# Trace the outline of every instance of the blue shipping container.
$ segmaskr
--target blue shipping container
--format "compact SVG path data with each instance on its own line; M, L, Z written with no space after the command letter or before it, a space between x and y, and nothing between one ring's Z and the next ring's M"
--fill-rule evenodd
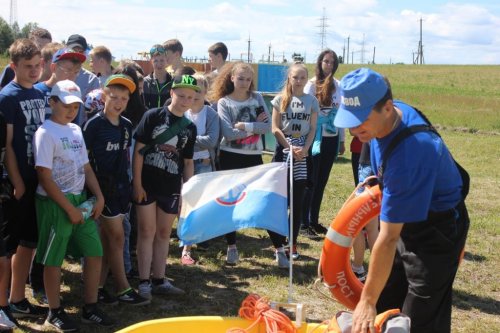
M272 64L264 64L258 63L258 79L257 90L261 92L278 92L281 90L287 75L288 66L284 65Z

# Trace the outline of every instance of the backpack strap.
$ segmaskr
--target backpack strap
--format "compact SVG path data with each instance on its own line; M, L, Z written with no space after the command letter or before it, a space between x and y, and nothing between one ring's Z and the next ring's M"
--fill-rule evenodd
M416 125L405 128L398 133L389 143L382 155L381 161L382 161L377 171L377 175L379 183L381 190L383 190L383 174L385 170L386 164L388 159L393 152L396 147L404 140L415 133L419 132L430 131L436 133L439 137L439 133L435 130L433 126L425 124L421 125Z
M183 129L187 127L191 122L189 119L183 116L180 120L177 121L168 128L163 132L156 137L152 142L146 145L139 150L139 154L143 155L149 150L153 148L155 144L160 144L164 143L168 141L179 133Z
M386 166L387 161L394 150L403 140L417 132L433 132L441 138L441 136L425 115L418 109L412 106L411 106L423 119L427 124L409 126L400 131L389 143L382 155L380 166L378 167L377 174L380 190L383 191L384 184L383 180L383 176ZM465 200L469 192L470 182L470 177L467 171L452 157L462 179L462 200Z

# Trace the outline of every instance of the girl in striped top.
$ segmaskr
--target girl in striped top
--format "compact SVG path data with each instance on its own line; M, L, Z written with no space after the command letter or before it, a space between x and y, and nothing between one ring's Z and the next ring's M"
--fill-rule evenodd
M286 159L283 149L287 149L292 152L293 160L293 250L292 252L295 260L299 257L296 249L296 242L302 215L303 200L307 179L307 167L306 158L314 139L319 108L319 103L316 97L304 93L304 87L308 78L308 71L304 64L297 63L289 67L287 79L281 93L274 98L271 103L273 105L272 122L272 131L275 136L277 141L277 145L274 157L274 161L282 161Z

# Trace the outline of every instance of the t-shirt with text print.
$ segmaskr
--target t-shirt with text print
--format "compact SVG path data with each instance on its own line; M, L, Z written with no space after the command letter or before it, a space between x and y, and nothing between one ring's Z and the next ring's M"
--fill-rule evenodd
M19 171L24 181L33 182L37 179L36 173L34 168L33 147L32 148L33 135L43 122L45 117L45 104L44 97L40 91L34 88L25 88L14 81L12 81L0 91L0 112L4 115L6 123L13 126L13 132L12 145L16 158Z
M107 119L102 111L99 112L86 122L83 128L83 133L87 149L89 150L89 158L93 169L97 176L102 175L113 175L114 179L123 184L128 183L129 179L128 171L130 164L129 148L131 144L132 130L132 123L121 115L119 119L119 125L114 125Z
M56 123L49 119L35 132L33 143L36 166L47 168L52 170L52 178L62 192L66 193L79 194L83 191L85 183L85 175L84 166L89 162L85 144L81 129L78 125L71 123L64 125ZM39 185L36 192L42 195L46 195L45 191L41 185Z
M170 139L162 144L156 144L145 152L143 157L142 180L142 185L146 192L151 192L160 196L168 196L174 194L180 194L184 164L184 159L192 159L193 155L197 132L194 124L190 123ZM137 127L134 137L137 141L147 145L152 143L155 138L182 118L171 113L167 107L150 109L146 112Z

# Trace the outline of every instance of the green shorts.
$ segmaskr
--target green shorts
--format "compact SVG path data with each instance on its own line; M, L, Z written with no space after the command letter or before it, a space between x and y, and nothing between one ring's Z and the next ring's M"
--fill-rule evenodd
M36 256L36 261L47 266L61 266L66 255L70 255L75 258L86 257L99 257L103 255L103 249L97 229L95 221L89 218L85 220L84 224L71 224L65 211L56 203L51 199L45 196L37 195L35 201L39 233ZM83 193L78 195L70 194L66 194L66 198L76 207L86 200L86 194Z

